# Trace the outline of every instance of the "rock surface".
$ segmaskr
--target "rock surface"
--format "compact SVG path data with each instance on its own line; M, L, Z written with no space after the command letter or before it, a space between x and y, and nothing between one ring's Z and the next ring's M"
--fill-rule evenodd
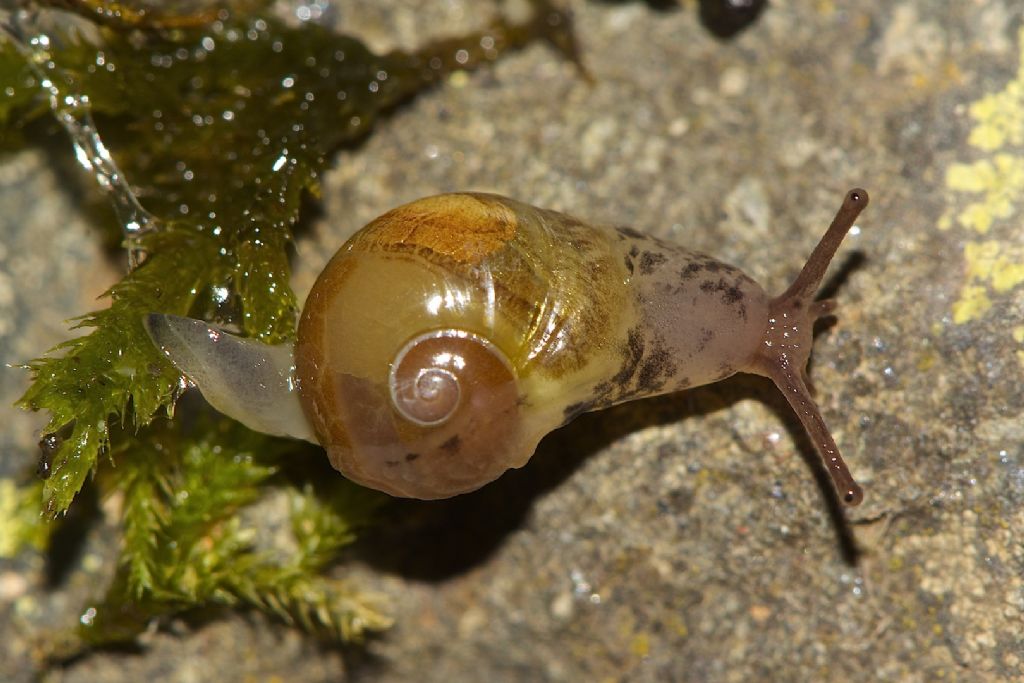
M435 503L396 502L381 529L361 542L337 569L391 593L398 625L364 649L324 650L258 618L235 617L192 630L153 634L142 654L96 653L53 675L56 680L693 681L806 680L1021 680L1024 672L1024 263L1024 8L1008 0L772 3L751 29L724 43L701 26L692 2L668 12L644 3L573 0L578 33L593 85L550 50L539 45L472 76L458 76L392 115L358 148L341 152L324 182L322 211L300 235L294 287L302 293L344 238L388 208L420 196L459 188L493 191L584 217L632 225L737 264L771 291L782 290L800 267L849 186L866 186L873 200L840 254L833 294L841 301L838 323L818 338L812 372L825 416L867 496L861 508L841 511L782 399L768 383L747 378L585 416L546 439L529 465L474 494ZM96 216L80 210L80 192L66 190L68 168L58 144L0 159L0 362L19 363L66 337L61 319L82 313L115 277L121 260L100 250ZM0 677L17 682L31 677L25 624L72 619L105 552L101 543L60 589L47 589L40 557L0 562L0 636L6 644ZM324 17L382 49L480 25L495 8L487 3L388 0L356 11L339 2ZM0 372L1 475L9 476L33 461L39 418L9 408L28 380L16 370Z

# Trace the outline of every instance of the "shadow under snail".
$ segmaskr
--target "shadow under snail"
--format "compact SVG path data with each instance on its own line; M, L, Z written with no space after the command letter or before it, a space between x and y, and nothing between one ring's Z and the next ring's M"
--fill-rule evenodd
M836 302L813 299L832 257L868 200L867 192L856 188L847 194L837 215L792 285L774 299L738 268L626 227L591 225L570 216L492 194L462 193L427 197L384 213L348 240L320 274L305 303L294 345L271 346L229 334L202 321L164 314L149 314L145 325L156 344L218 410L259 431L321 443L335 469L356 482L398 496L426 499L444 498L474 490L527 463L542 436L586 411L715 382L741 371L766 376L778 386L805 427L843 501L856 505L863 499L808 389L807 372L814 321L833 312Z

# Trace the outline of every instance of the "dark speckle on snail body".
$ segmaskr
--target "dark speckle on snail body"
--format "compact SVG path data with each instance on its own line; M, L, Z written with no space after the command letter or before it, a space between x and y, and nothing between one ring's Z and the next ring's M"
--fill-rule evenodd
M399 207L379 217L345 243L318 278L304 305L295 346L271 346L227 334L200 321L160 314L148 315L146 325L155 342L217 408L257 430L320 442L335 468L354 481L398 496L433 499L469 492L526 463L545 434L582 412L716 381L741 371L767 376L782 390L819 453L843 501L857 505L863 498L806 387L814 321L834 311L834 302L813 299L838 246L869 199L864 190L850 190L834 220L794 283L780 296L770 298L758 284L735 267L628 228L599 226L496 195L464 193L433 196Z

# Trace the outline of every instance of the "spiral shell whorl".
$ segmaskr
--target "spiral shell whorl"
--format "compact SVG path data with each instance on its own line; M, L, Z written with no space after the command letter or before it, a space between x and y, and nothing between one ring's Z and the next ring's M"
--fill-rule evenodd
M512 371L502 352L480 336L456 329L447 329L417 335L400 350L392 364L389 376L389 389L394 408L411 423L424 427L439 425L449 420L461 407L464 384L473 383L475 388L481 385L496 387L512 381Z
M309 315L304 326L310 331L320 328L320 343L297 345L297 358L306 408L333 465L352 480L395 495L425 499L442 498L474 490L521 463L521 442L520 388L516 372L501 349L478 334L455 328L436 329L407 338L378 339L368 367L352 362L354 355L341 348L356 340L338 338ZM371 370L378 362L384 366L380 375Z

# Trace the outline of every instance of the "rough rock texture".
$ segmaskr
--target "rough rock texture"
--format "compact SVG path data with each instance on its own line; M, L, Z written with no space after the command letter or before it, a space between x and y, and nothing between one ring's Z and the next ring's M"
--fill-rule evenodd
M384 210L422 195L457 189L490 190L586 217L628 224L715 254L777 291L796 273L849 186L864 185L873 201L841 253L833 290L841 303L839 322L818 338L813 373L824 414L867 496L862 507L842 512L781 399L768 383L749 377L583 417L546 439L529 465L479 492L441 503L395 503L386 522L338 567L393 594L397 626L363 650L323 651L260 619L234 618L197 629L154 634L142 654L94 654L59 673L60 680L281 680L472 681L1020 680L1024 671L1024 252L1024 8L1012 0L773 3L751 29L726 43L701 27L693 3L665 12L641 2L573 1L591 85L549 49L538 46L420 97L380 124L366 144L340 154L324 185L323 212L300 234L294 286L303 293L327 258L353 231ZM66 335L58 320L85 311L120 265L105 259L65 183L55 146L0 159L0 362L21 361ZM56 591L46 590L39 557L0 564L0 635L8 652L1 677L27 680L25 623L73 618L90 579L79 571ZM482 23L495 8L487 3L388 0L357 10L340 1L324 16L380 47L408 44ZM0 374L2 474L31 462L39 419L8 408L27 378L9 369Z

